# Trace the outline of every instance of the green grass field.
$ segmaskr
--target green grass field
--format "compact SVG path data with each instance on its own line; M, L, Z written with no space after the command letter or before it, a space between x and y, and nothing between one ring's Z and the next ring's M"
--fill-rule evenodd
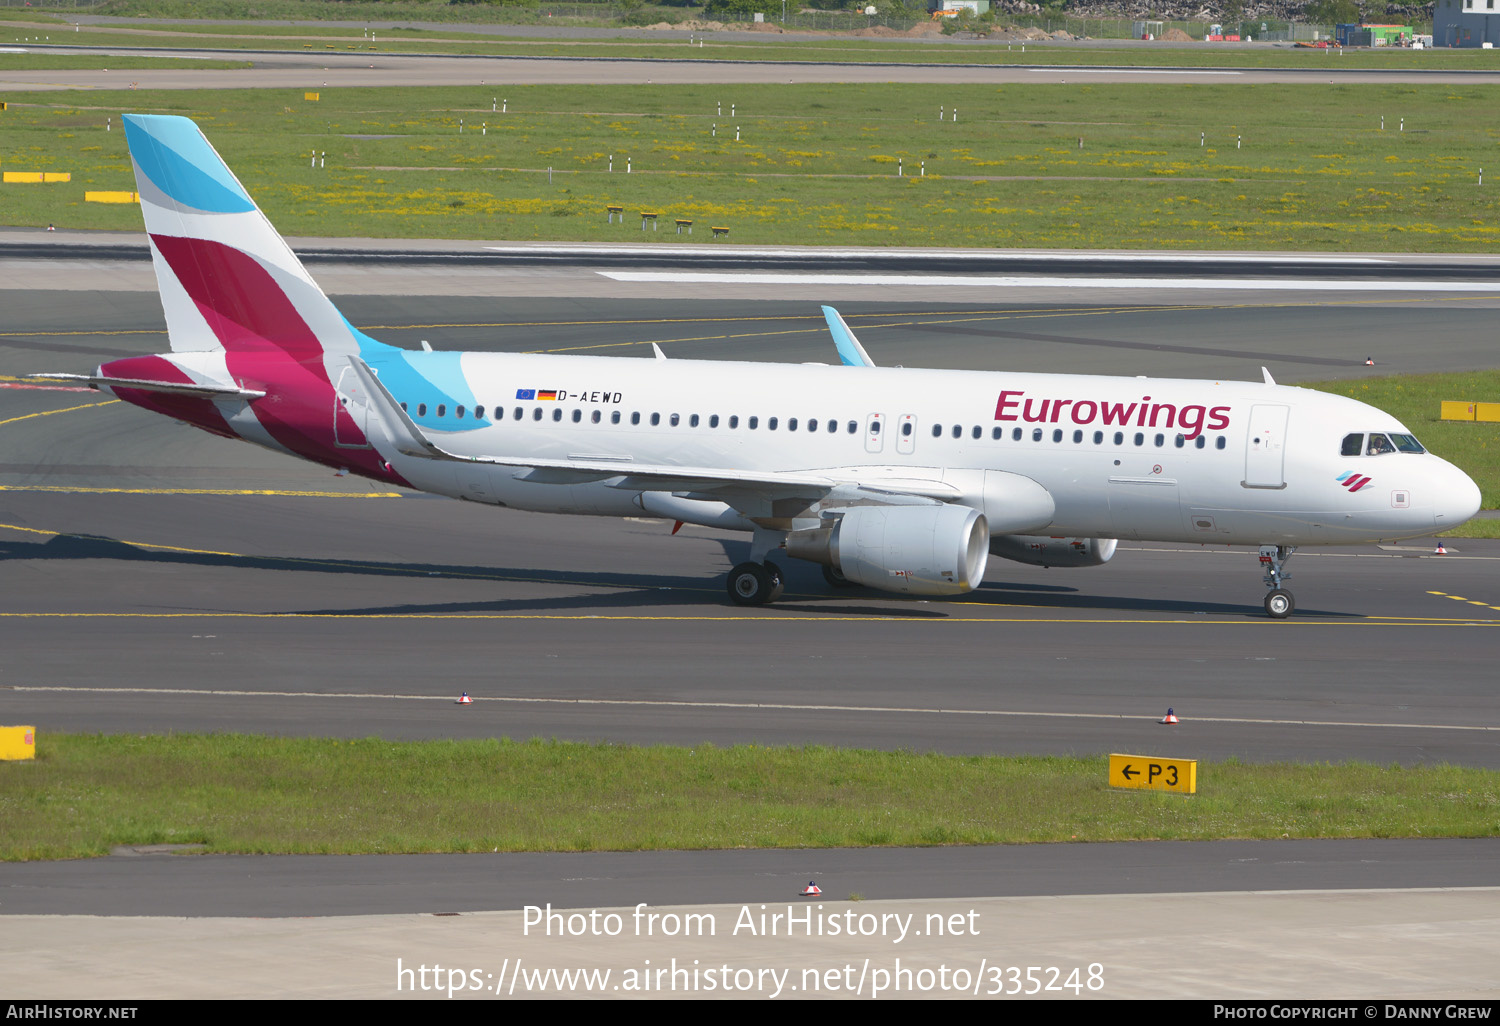
M965 757L817 748L615 746L557 742L282 739L235 735L109 736L41 733L34 762L0 764L0 859L99 856L115 845L201 843L214 852L285 853L555 851L1015 843L1152 839L1495 836L1500 833L1500 772L1456 767L1200 763L1197 796L1113 790L1105 785L1107 759Z
M0 191L0 224L137 229L137 211L82 203L83 189L133 189L119 114L125 110L193 115L284 234L640 242L642 233L604 223L607 203L730 227L734 242L777 244L1463 252L1493 250L1500 228L1494 189L1476 184L1487 156L1500 175L1500 125L1474 116L1486 103L1481 87L1384 85L1058 85L997 87L882 85L547 87L322 90L318 103L286 90L111 92L27 95L1 115L0 164L6 170L71 170L73 182L62 186L9 186ZM326 169L310 168L311 153L326 154Z

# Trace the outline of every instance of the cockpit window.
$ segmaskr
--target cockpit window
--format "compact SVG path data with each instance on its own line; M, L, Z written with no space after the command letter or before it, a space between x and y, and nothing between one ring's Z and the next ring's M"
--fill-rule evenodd
M1401 453L1424 453L1425 449L1415 437L1409 434L1391 434L1391 438Z
M1342 444L1341 455L1346 457L1357 456L1361 455L1363 451L1363 444L1364 438L1363 433L1354 433L1345 436Z
M1366 449L1366 455L1378 455L1395 452L1395 446L1385 434L1374 433L1369 436Z

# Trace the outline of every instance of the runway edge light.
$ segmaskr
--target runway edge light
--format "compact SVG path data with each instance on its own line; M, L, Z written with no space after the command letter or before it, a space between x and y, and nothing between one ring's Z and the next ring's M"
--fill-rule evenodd
M1108 786L1121 788L1163 790L1186 794L1196 794L1196 760L1164 758L1124 754L1111 754L1109 758Z
M0 726L0 760L27 760L35 758L35 728L31 726Z

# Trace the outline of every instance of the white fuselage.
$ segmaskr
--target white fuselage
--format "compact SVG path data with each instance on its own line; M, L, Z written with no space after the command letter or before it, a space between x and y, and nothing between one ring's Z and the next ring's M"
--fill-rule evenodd
M817 472L867 483L885 478L946 481L991 519L992 531L1231 544L1349 543L1425 535L1460 522L1478 508L1478 490L1462 471L1424 451L1341 456L1341 441L1354 432L1408 433L1393 417L1363 403L1310 390L1252 382L540 355L405 353L370 363L420 428L457 455L555 459L615 459L630 463L780 472ZM508 467L441 463L388 454L392 464L412 484L427 491L536 511L626 516L652 510L692 521L734 526L711 501L661 505L605 481L553 484ZM1046 525L1007 521L1007 488L986 471L1029 478L1050 493L1055 509ZM447 373L426 373L428 359L444 359ZM382 369L395 359L409 368Z

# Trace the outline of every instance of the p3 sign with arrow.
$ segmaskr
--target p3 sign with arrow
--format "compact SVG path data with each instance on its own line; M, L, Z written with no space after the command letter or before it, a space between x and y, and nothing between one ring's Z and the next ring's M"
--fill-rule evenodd
M1115 787L1164 790L1190 794L1196 793L1196 760L1172 759L1134 755L1110 754L1109 785Z

